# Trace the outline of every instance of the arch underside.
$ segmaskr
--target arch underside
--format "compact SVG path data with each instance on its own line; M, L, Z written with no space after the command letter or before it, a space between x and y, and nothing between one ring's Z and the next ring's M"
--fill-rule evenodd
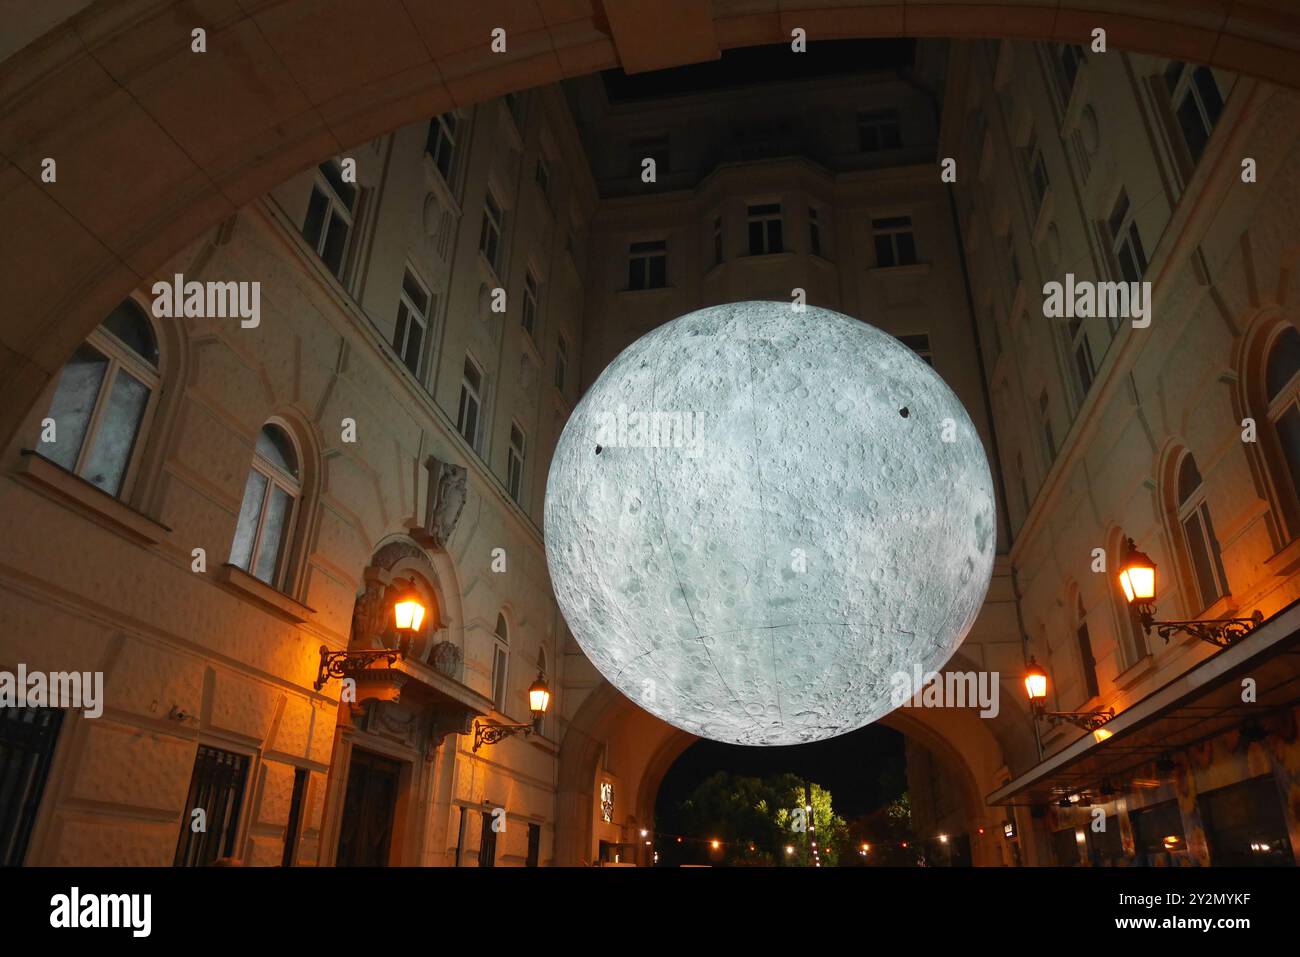
M1203 63L1300 87L1300 14L1274 5L1149 0L1138 15L1120 4L1099 12L1095 0L948 4L836 2L790 10L772 3L675 4L673 30L658 28L664 12L658 0L494 5L377 4L370 0L281 0L242 6L218 20L180 0L94 0L53 28L47 16L9 17L7 49L21 48L0 65L0 216L24 241L0 259L0 286L9 292L6 322L0 328L0 430L9 439L46 384L109 310L194 239L299 170L408 123L513 91L616 67L637 72L708 60L729 48L789 42L793 29L802 28L810 41L870 37L999 37L1081 43L1103 27L1108 45ZM60 177L53 185L40 179L45 158L56 158ZM206 29L206 53L191 52L194 28ZM495 28L505 30L505 52L491 51Z

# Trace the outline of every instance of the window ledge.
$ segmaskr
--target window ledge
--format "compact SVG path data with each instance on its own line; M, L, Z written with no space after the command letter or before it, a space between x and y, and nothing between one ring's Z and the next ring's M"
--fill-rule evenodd
M1297 537L1271 557L1265 561L1264 565L1272 573L1279 576L1287 576L1300 565L1300 537Z
M168 537L172 529L153 520L82 478L46 458L35 450L23 449L19 475L23 480L44 494L70 504L102 525L146 544L158 544Z
M504 287L497 269L488 260L480 248L477 252L477 264L484 281L488 284L490 289L500 288Z
M676 287L669 285L658 287L650 287L642 289L632 289L630 288L619 290L617 295L624 296L640 296L646 294L652 294L667 293L673 291Z
M232 564L226 562L217 570L216 579L244 597L253 599L256 603L290 621L296 623L306 623L316 611L293 599Z
M435 164L433 159L426 150L423 155L422 162L426 187L438 197L439 202L446 211L451 212L458 222L462 216L462 208L454 196L450 187Z
M796 255L793 251L783 250L778 252L773 252L751 253L737 259L736 262L747 262L757 264L769 264L774 261L784 262L793 260Z
M1156 665L1156 658L1153 652L1148 651L1135 662L1121 671L1115 676L1114 686L1122 690L1127 690L1140 681L1154 672Z
M893 278L900 278L927 275L931 268L931 263L916 263L906 265L886 267L871 267L868 272L875 278L882 279L887 281Z

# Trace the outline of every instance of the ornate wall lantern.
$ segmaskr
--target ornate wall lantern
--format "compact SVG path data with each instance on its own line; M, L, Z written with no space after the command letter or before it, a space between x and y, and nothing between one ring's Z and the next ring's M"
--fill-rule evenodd
M386 661L390 670L399 659L405 659L410 650L413 641L420 633L427 611L424 600L412 579L404 582L392 582L385 595L392 607L392 622L399 639L397 648L365 649L330 651L327 646L321 645L319 670L314 686L317 691L331 678L350 678L354 680L376 662L382 660Z
M528 690L530 708L533 718L532 723L522 724L505 724L493 721L474 721L474 742L472 750L476 752L485 744L491 745L516 734L528 735L539 731L541 722L549 706L551 694L541 671Z
M1048 719L1053 725L1066 721L1088 731L1096 731L1115 716L1114 708L1082 712L1054 712L1045 710L1045 701L1047 693L1047 675L1031 655L1024 676L1024 681L1027 693L1035 719Z
M1155 619L1156 578L1156 565L1146 554L1137 549L1132 538L1127 540L1126 554L1119 572L1119 581L1127 602L1136 610L1145 633L1149 635L1153 627L1167 643L1173 633L1182 632L1221 648L1230 646L1254 630L1263 620L1262 612L1255 610L1249 618L1237 618L1159 621Z

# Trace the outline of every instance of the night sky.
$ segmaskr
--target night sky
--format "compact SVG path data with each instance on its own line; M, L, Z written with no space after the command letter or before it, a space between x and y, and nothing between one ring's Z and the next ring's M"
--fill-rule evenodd
M656 817L672 816L672 810L694 790L698 783L718 770L760 777L789 771L804 777L830 791L835 811L847 820L869 813L897 797L905 784L904 737L898 732L876 723L853 732L811 744L774 747L750 747L700 740L685 751L664 776L656 806Z

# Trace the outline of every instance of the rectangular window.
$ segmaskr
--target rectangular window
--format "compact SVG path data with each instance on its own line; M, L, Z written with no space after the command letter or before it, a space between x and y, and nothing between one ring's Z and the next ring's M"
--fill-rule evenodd
M1055 47L1055 55L1062 105L1068 103L1080 68L1086 58L1086 53L1081 46L1074 44L1060 44Z
M1069 320L1068 328L1071 347L1075 360L1076 369L1082 393L1086 396L1095 378L1096 371L1090 344L1080 318L1075 317Z
M539 866L540 847L541 825L531 822L528 826L528 837L527 854L525 866L530 867L535 867Z
M752 205L748 207L747 215L749 242L749 252L751 256L779 253L783 251L782 223L781 207L779 203L770 204Z
M567 341L563 335L557 335L557 342L556 361L554 383L555 387L563 394L567 372L568 350Z
M898 336L899 341L913 351L928 365L933 366L932 355L928 334L915 334Z
M469 445L477 451L478 447L477 443L482 405L483 374L475 361L468 354L465 360L457 416L457 430Z
M506 705L508 670L508 652L505 646L501 644L495 644L494 651L492 678L494 707L500 714L507 714Z
M822 256L821 234L819 218L817 209L810 207L808 211L809 219L810 241L810 251L813 255Z
M17 867L23 864L48 775L63 716L63 710L48 708L4 707L0 709L0 867Z
M331 160L319 165L303 228L304 236L336 278L342 279L358 194L356 185L343 181L340 165Z
M1147 263L1138 228L1133 216L1126 190L1121 190L1107 224L1112 244L1112 249L1124 280L1131 282L1139 282L1146 271Z
M1051 422L1049 400L1045 389L1040 393L1039 402L1040 416L1049 464L1055 460L1057 453L1057 449Z
M499 271L499 260L504 218L503 211L490 191L486 194L484 212L480 236L480 251L494 271Z
M293 866L300 834L309 773L306 769L298 768L295 772L294 782L282 858L282 866L287 867Z
M1089 699L1097 697L1099 693L1099 688L1096 670L1096 663L1092 652L1088 627L1086 621L1080 621L1076 633L1084 682Z
M898 216L871 220L875 247L877 269L916 264L917 258L911 216Z
M629 247L629 271L628 286L629 290L640 290L666 287L666 240L631 243Z
M531 270L526 271L521 323L524 329L530 337L536 337L536 322L538 311L538 283Z
M480 813L482 819L479 854L479 867L495 867L496 843L497 834L492 825L494 818L492 811L486 810Z
M715 217L713 223L713 263L715 266L721 264L724 260L724 249L722 217Z
M510 446L508 451L507 474L507 483L510 496L516 502L522 504L521 496L523 484L523 471L525 459L525 437L523 431L512 421L510 431Z
M458 126L458 116L453 112L447 112L431 120L427 135L425 148L445 182L450 186L455 167L456 141Z
M1044 157L1035 135L1031 135L1030 140L1022 152L1022 157L1034 200L1034 207L1036 213L1041 207L1049 187L1049 182Z
M173 866L203 866L233 856L249 763L247 756L211 747L199 745L181 824L181 831ZM198 818L193 812L201 809L204 830L196 830L193 825Z
M1204 66L1192 67L1187 64L1175 61L1166 69L1165 76L1171 99L1172 106L1185 142L1194 162L1199 162L1223 108L1223 100L1212 71Z
M413 375L419 376L422 347L427 338L431 297L429 293L408 268L404 273L393 343L396 353Z
M864 152L874 152L898 149L901 145L901 130L898 110L861 111L858 116L859 151Z

